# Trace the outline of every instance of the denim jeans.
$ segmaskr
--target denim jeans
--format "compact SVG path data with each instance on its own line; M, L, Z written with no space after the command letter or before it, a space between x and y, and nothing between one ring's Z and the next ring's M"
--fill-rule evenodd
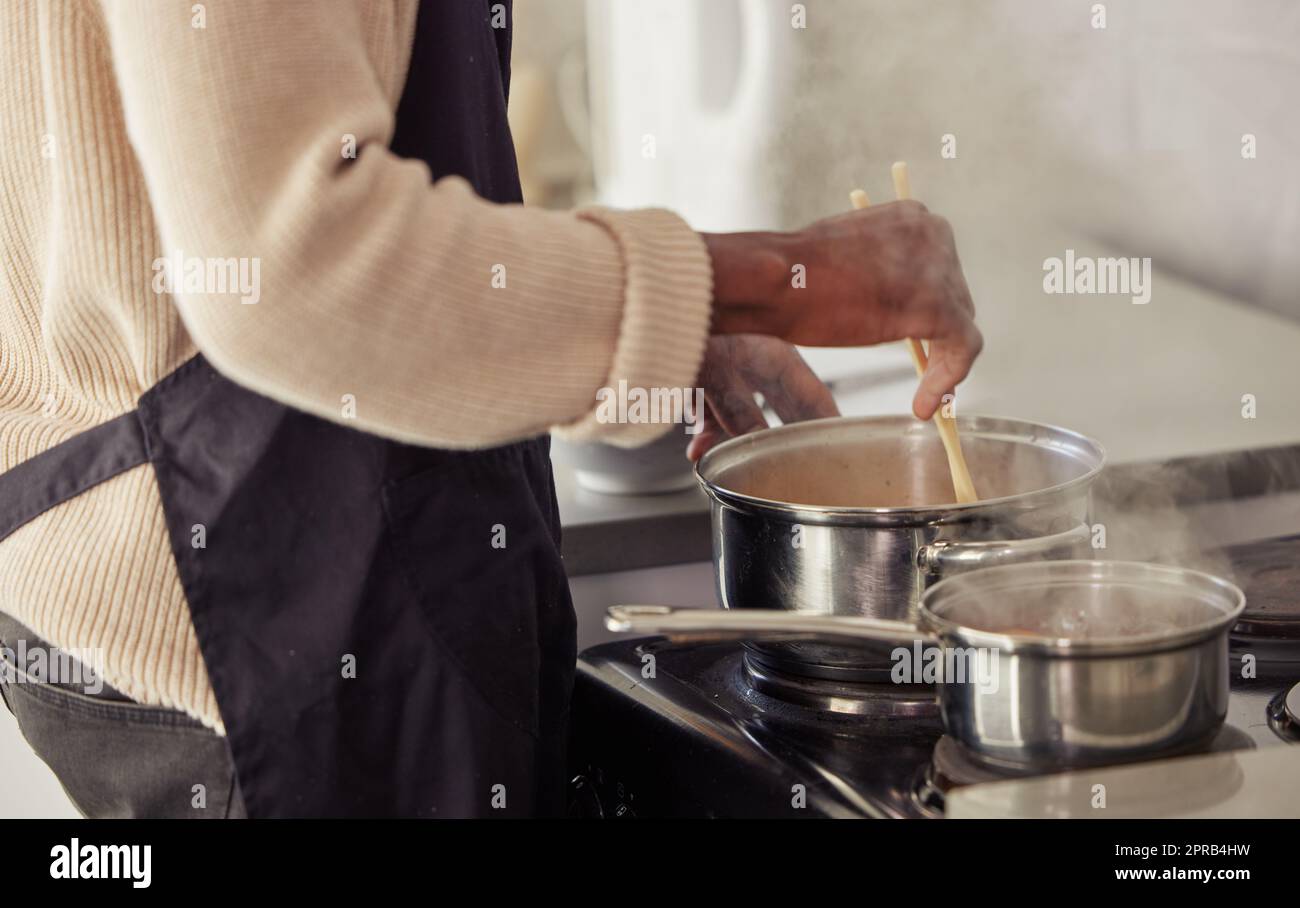
M225 739L180 711L140 704L99 682L87 688L60 678L36 677L31 654L40 651L66 665L66 657L9 616L0 613L0 654L8 664L0 667L0 693L32 749L53 771L76 809L87 818L243 818L245 812ZM26 664L15 664L20 651L28 657ZM0 778L0 801L4 785L15 782Z

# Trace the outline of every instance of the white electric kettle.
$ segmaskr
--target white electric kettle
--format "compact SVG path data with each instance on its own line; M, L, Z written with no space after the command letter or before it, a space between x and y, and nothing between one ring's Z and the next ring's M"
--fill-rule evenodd
M662 206L678 211L697 229L717 231L774 227L778 218L776 193L764 193L763 164L774 134L772 110L782 104L790 83L790 59L799 35L787 0L587 0L591 143L599 202L618 207Z

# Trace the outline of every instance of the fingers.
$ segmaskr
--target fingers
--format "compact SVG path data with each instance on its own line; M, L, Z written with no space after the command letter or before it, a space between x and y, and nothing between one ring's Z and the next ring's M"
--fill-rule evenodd
M957 385L967 377L974 361L983 348L983 337L972 322L967 321L959 326L953 336L933 340L930 345L928 365L913 400L913 413L920 419L930 419L942 403L944 395L954 392Z
M793 347L774 338L748 335L711 338L700 377L707 402L700 429L688 445L687 456L695 461L720 441L767 427L767 421L755 398L755 392L761 393L765 401L785 423L838 415L838 409L829 388L821 381Z
M709 400L709 405L721 429L729 436L736 436L767 427L767 423L762 411L754 399L753 388L737 380L715 390Z
M757 351L761 349L755 342L762 340L775 344L779 342L742 335L711 338L708 343L699 381L704 390L707 402L706 416L710 416L727 435L737 435L767 427L766 421L754 398L755 387L751 378Z
M783 423L789 423L825 417L838 416L839 412L831 391L809 366L793 347L785 345L778 372L767 380L758 382L758 389Z
M715 410L712 402L707 402L702 420L700 431L690 439L686 452L687 458L693 462L698 460L714 446L731 437L767 427L766 420L750 392L748 399L750 409L742 406L733 406L733 410L728 417L728 422L724 424ZM742 414L736 410L745 410Z
M913 412L919 419L930 419L942 402L943 396L954 392L956 385L966 378L983 347L983 337L973 320L974 307L968 287L962 274L954 250L947 280L935 282L931 288L917 296L907 321L912 324L907 336L930 340L929 362L913 399Z
M954 233L950 223L944 218L935 216L936 231L942 244L949 252L951 260L950 278L947 287L952 298L970 318L975 318L975 306L961 266Z
M701 418L700 431L696 434L692 435L686 450L686 456L692 462L698 461L708 450L721 441L726 440L726 435L719 425L716 418L706 402L705 410Z

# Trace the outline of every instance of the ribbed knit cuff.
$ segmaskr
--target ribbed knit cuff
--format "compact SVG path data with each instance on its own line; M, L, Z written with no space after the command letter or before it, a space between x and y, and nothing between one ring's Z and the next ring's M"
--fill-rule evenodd
M622 211L596 207L579 210L578 215L605 228L616 239L622 252L625 280L625 301L619 336L606 386L617 395L622 381L627 389L689 391L695 386L709 332L712 291L712 263L703 239L673 212L657 209ZM592 410L576 421L555 431L566 440L607 442L624 448L648 443L668 431L669 422L607 421L594 400Z

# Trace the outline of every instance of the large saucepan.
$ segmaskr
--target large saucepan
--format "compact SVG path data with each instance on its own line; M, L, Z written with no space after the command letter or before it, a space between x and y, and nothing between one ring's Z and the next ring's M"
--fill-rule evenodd
M942 665L938 696L945 727L967 749L992 764L1037 769L1102 765L1173 753L1209 742L1226 716L1229 688L1228 633L1244 606L1244 593L1225 580L1186 569L1128 562L1052 561L995 567L946 579L926 590L915 624L856 616L755 609L675 609L653 606L615 606L605 620L611 630L663 635L682 640L737 639L790 642L822 641L853 645L867 640L892 644L895 666L910 671Z
M1097 442L1068 430L1018 420L977 416L957 418L964 453L982 500L972 504L956 504L943 445L933 425L900 416L826 419L792 424L739 437L715 447L697 465L697 478L711 499L714 558L720 601L725 608L745 607L898 620L910 620L925 588L942 577L978 567L1025 560L1080 557L1090 554L1089 487L1104 464L1104 451ZM827 641L751 645L760 660L790 673L858 681L880 680L887 658L864 659L862 647L847 649Z

